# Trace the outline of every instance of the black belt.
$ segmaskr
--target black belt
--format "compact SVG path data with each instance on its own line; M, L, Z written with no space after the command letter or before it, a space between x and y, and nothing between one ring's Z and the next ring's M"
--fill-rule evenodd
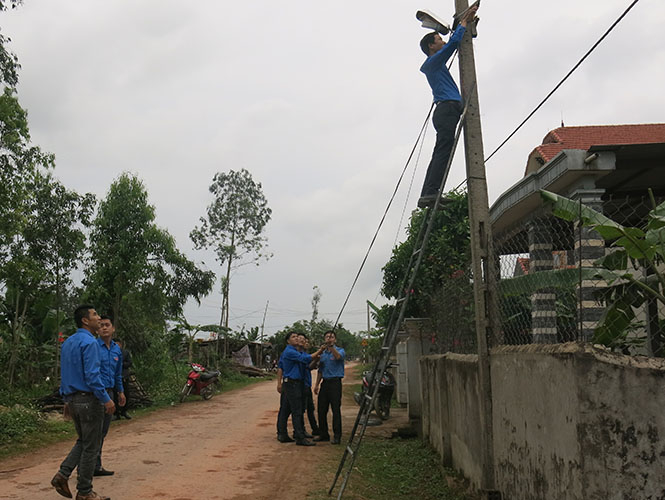
M299 379L289 378L285 378L284 377L283 382L301 382L301 380Z
M69 394L63 395L63 399L67 402L71 401L74 396L81 396L94 397L94 395L92 392L80 391L76 391L74 392Z
M327 377L329 378L324 378L323 381L338 380L340 380L344 377Z

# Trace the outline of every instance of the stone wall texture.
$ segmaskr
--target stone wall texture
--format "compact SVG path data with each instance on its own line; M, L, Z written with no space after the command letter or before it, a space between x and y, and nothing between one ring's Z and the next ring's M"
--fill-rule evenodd
M665 360L618 355L587 344L570 343L554 345L505 346L491 351L491 363L495 474L496 486L506 500L595 500L665 500ZM423 357L420 361L423 400L422 434L440 454L444 465L460 470L476 487L480 482L481 454L476 356L447 354Z

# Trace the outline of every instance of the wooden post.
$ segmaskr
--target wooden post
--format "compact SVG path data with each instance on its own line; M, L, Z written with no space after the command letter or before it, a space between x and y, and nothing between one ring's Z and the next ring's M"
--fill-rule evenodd
M487 187L481 126L473 47L471 32L473 28L470 23L459 48L459 62L461 95L468 106L464 126L464 137L467 179L472 262L478 359L480 420L482 431L482 470L481 489L491 495L495 494L491 381L488 342L498 330L496 323L496 287L492 286L496 279L495 262L493 256ZM468 0L455 0L456 13L460 13L468 8Z

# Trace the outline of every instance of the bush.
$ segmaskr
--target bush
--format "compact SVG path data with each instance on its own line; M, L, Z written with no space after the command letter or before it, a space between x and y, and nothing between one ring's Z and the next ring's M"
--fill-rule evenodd
M21 405L14 405L12 408L0 407L0 445L5 444L20 436L39 430L45 420L38 411Z

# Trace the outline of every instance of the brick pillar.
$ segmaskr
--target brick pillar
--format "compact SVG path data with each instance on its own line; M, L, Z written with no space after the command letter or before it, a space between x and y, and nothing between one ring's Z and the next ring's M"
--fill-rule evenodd
M577 287L577 306L578 340L585 341L591 341L595 329L605 310L605 305L597 301L594 294L605 286L604 282L600 281L583 280ZM575 264L584 268L593 267L593 262L605 255L605 241L596 231L588 227L583 227L576 221L575 226ZM601 213L603 212L601 195L605 190L582 190L575 193L570 198L583 204Z
M532 334L534 343L541 343L548 344L557 342L556 309L556 294L553 288L543 288L532 294L531 299ZM553 260L552 225L548 223L546 218L536 218L530 222L528 227L530 276L538 272L553 269Z

